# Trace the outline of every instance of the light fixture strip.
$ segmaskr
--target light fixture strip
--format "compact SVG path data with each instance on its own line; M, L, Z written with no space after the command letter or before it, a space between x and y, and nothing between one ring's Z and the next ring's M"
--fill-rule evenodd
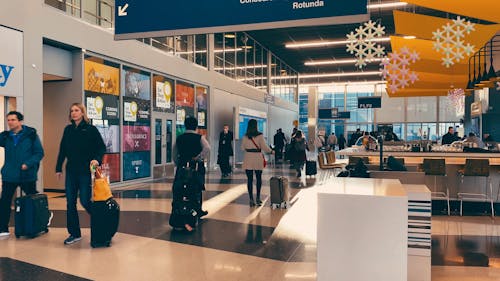
M320 78L337 77L358 76L364 76L379 75L382 73L379 71L369 71L365 72L356 72L334 73L312 74L301 75L297 76L274 76L270 78L274 80L285 79L297 79L295 78L301 79ZM264 80L268 78L266 77L250 77L246 78L236 79L239 81L245 81L258 80L262 79Z
M389 3L371 4L367 5L367 8L370 9L380 9L393 8L402 7L408 5L408 3L406 2L389 2Z
M290 43L285 45L286 48L309 48L320 47L336 45L344 45L349 43L352 41L346 40L338 40L334 41L322 41L310 42L294 43ZM368 40L366 41L370 42L386 42L390 41L390 37L378 37L380 38L376 38Z
M348 64L351 64L356 62L358 60L352 59L345 59L341 60L331 60L315 61L305 62L304 65L309 66L328 65ZM382 58L375 58L365 62L368 62L366 63L377 62L381 62L382 60Z

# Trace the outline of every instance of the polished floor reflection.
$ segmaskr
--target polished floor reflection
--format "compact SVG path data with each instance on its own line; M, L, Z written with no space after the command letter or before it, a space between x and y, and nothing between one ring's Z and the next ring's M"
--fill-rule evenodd
M221 179L217 172L210 173L206 190L204 194L204 207L210 213L199 225L194 233L175 232L169 227L168 220L171 209L171 179L153 181L113 191L121 207L121 218L119 230L110 248L91 249L90 244L89 216L80 208L80 214L83 237L82 242L66 247L62 242L66 236L65 221L65 194L50 193L50 208L56 213L49 233L33 239L15 239L12 234L8 239L0 240L0 280L215 280L316 280L315 207L315 191L324 181L323 174L310 178L297 179L288 166L279 166L265 171L263 193L265 205L260 207L250 207L247 200L245 175L239 170L229 178ZM437 216L433 218L432 280L500 280L500 220L487 217L458 217ZM289 178L293 204L291 208L272 210L269 206L269 178L274 175L283 175Z

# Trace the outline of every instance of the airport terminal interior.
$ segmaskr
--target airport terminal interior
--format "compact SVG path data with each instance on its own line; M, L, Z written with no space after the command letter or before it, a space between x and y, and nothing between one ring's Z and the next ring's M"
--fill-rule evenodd
M2 181L0 207L0 280L194 280L447 281L451 280L480 281L500 280L500 68L500 0L303 0L162 1L156 0L0 0L0 132L0 160ZM37 196L16 190L11 201L6 194L9 187L33 182L27 175L33 164ZM45 153L41 161L18 160L37 153L34 148L19 150L26 142L34 147L39 139ZM78 184L82 185L76 211L70 202ZM84 169L75 174L76 157L85 154ZM10 180L15 161L27 161L15 173L20 180ZM86 193L89 198L89 213L80 201ZM87 168L98 157L100 169ZM77 212L81 233L74 231ZM8 230L3 225L9 207ZM89 142L92 131L98 137Z

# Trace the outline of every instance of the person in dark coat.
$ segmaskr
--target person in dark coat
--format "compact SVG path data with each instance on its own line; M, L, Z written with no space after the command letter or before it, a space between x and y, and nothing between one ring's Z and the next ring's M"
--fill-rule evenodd
M306 152L307 146L306 141L302 134L302 131L298 130L296 134L295 135L293 154L291 158L291 162L293 163L294 168L297 172L297 178L301 178L301 171L303 167L306 160Z
M78 214L76 205L78 196L81 204L90 215L90 207L92 191L90 166L99 166L106 150L106 147L100 134L96 127L91 125L86 113L86 107L81 103L75 103L71 105L69 115L70 124L66 126L61 140L56 167L56 175L58 179L62 179L62 164L66 160L66 167L65 186L67 205L67 229L69 233L69 237L64 241L64 245L70 245L81 240L81 234Z
M219 136L218 155L217 162L221 168L222 177L227 177L232 171L230 163L230 157L234 155L233 148L233 133L229 129L229 125L224 125L223 130Z
M283 155L283 150L285 146L286 142L286 139L284 133L283 133L281 128L279 128L274 136L273 140L275 155L275 162L277 163L279 159L281 159Z
M343 134L340 134L339 138L338 139L339 150L345 149L345 146L347 142Z
M28 195L37 193L36 187L37 175L40 162L44 155L44 151L39 138L35 129L27 126L23 125L23 115L16 111L12 111L7 114L7 124L10 131L5 131L0 134L0 146L5 148L5 161L1 171L2 179L2 193L0 201L0 237L5 237L9 236L8 224L10 219L12 198L18 186Z
M176 228L180 226L191 233L196 225L197 219L207 215L208 211L202 210L202 191L205 190L205 174L204 159L208 158L210 154L210 147L208 142L204 136L196 132L198 122L196 118L188 116L185 120L186 131L177 137L175 145L176 158L176 169L173 187L172 214L170 218L170 224ZM181 209L185 206L182 202L185 195L184 186L188 182L188 188L187 192L192 203L188 204L191 211L188 220L185 214L181 215L183 221L180 222L173 218L175 212L184 213ZM188 171L187 166L196 171L188 175Z
M458 136L455 135L453 127L450 126L448 129L448 131L444 136L443 134L441 145L450 144L454 142L455 141L459 140Z

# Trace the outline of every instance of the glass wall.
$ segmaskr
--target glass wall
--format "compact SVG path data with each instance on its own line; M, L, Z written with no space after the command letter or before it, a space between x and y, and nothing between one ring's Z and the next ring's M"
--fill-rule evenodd
M318 105L319 109L336 108L340 111L350 111L350 119L318 120L318 128L324 128L328 134L334 131L336 135L345 134L350 135L358 128L362 131L375 131L378 125L388 125L392 127L394 132L400 139L408 141L426 139L437 141L446 133L449 126L460 126L459 120L460 116L455 114L455 110L451 111L445 97L388 98L378 89L371 85L348 86L338 85L318 87ZM382 109L357 109L357 97L372 96L380 96L382 93ZM308 88L300 88L299 111L299 121L301 126L307 126L307 104L301 105L307 97Z

